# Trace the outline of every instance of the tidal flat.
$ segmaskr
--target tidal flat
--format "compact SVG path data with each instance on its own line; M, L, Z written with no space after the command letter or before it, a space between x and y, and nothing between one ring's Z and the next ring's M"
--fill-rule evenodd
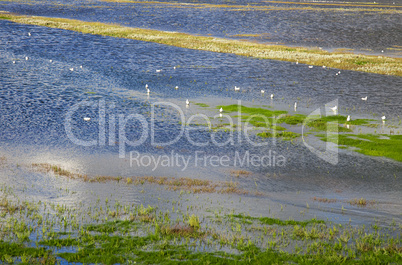
M354 264L402 264L402 186L401 51L399 26L401 7L385 0L375 4L357 1L342 2L242 1L196 1L186 2L67 0L0 1L0 214L0 264Z

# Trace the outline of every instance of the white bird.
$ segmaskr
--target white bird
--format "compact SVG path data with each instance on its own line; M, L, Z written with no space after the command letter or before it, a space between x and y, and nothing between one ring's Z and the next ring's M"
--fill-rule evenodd
M272 100L274 98L274 94L271 94L270 98L271 97Z
M325 65L321 67L325 69L327 67Z
M329 109L333 110L332 111L336 112L338 108L339 107L335 106Z
M28 36L31 36L31 34L32 33L28 32Z
M295 63L298 64L298 61Z
M176 69L176 66L174 66L173 69Z
M179 87L177 86L175 86L176 91Z
M187 106L191 104L190 103L188 99L186 99L186 104Z
M221 119L222 117L223 116L221 112L219 115Z
M221 114L223 112L223 108L221 107L219 111L220 111Z
M381 118L383 122L386 120L386 116L382 116Z
M338 71L338 74L341 74L341 71Z
M234 90L237 91L241 90L240 89L240 87L235 86Z
M49 62L52 63L52 60L50 58Z
M294 103L294 107L296 110L297 106L297 102Z
M69 68L70 71L74 71L74 68Z
M148 88L148 84L146 84L145 86L146 90Z
M15 61L13 61L13 64L15 64Z
M261 93L264 94L265 92L265 90L261 90Z
M25 57L26 60L30 59L28 58L30 57Z
M147 88L147 93L149 96L150 92L150 89Z
M310 69L314 67L312 66L311 64L309 67Z
M159 69L155 71L158 73L162 71L162 70Z
M350 115L347 116L347 120L345 121L349 122L351 119L351 118Z
M81 64L80 68L83 69L83 66Z
M367 101L368 96L367 98L367 96L363 98L361 98L361 100L366 101Z
M90 121L92 119L88 117L84 117L84 119L83 117L84 121Z

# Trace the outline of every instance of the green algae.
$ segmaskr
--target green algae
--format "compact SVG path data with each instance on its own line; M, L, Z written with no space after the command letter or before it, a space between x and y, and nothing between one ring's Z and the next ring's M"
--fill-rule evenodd
M195 103L195 105L206 108L207 107L209 107L209 105L204 103Z
M323 136L320 140L333 142L339 145L357 148L354 151L367 155L372 156L381 156L393 159L394 160L402 162L402 135L384 135L362 134L340 134L335 137L331 137Z
M258 133L257 135L264 138L268 138L279 137L284 140L290 140L301 136L301 134L289 131L272 132L268 131L266 132Z
M239 214L231 214L233 215L228 215L229 218L235 218L240 219L245 222L249 220L256 220L263 224L270 225L278 225L282 226L295 225L306 226L310 224L323 224L326 222L322 220L313 219L301 221L289 220L283 220L275 218L265 217L255 217Z

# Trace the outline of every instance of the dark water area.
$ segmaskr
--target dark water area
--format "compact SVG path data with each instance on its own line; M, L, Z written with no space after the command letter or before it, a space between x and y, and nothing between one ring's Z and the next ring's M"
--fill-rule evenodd
M2 9L8 11L26 15L31 15L70 18L88 21L98 21L108 23L117 23L125 26L147 28L168 31L174 31L227 38L246 39L266 43L319 47L329 50L341 48L351 49L355 52L369 54L376 54L400 57L402 40L401 17L401 4L384 1L378 1L378 5L387 5L373 11L373 5L359 5L359 2L321 2L322 5L314 5L309 9L304 5L269 2L249 2L245 1L231 2L191 2L187 5L171 4L176 2L162 2L153 4L131 3L119 3L96 1L39 1L27 4L23 2L3 2ZM259 7L270 6L266 9L247 9L248 4Z
M380 157L370 157L339 149L337 164L333 164L325 161L310 151L303 142L262 139L252 133L248 141L243 131L234 131L232 144L224 144L232 136L224 131L211 132L200 126L178 138L184 125L193 115L202 114L214 121L218 112L217 105L242 104L248 106L261 106L296 113L292 110L293 102L298 101L297 113L308 114L328 103L338 100L339 114L372 119L380 124L382 115L386 115L388 124L400 129L402 82L400 77L345 71L336 76L339 70L278 61L253 59L234 55L190 50L139 41L90 35L56 29L17 24L0 20L0 152L17 164L46 163L59 165L69 170L91 175L192 177L222 181L230 179L230 170L243 168L252 172L254 177L237 179L245 188L270 194L257 205L253 196L248 197L238 211L248 211L254 216L267 215L269 205L283 204L288 206L286 213L276 212L279 217L295 216L306 207L307 200L311 206L308 216L330 217L347 223L351 216L356 223L368 223L375 218L386 224L394 220L401 221L402 171L401 163ZM93 1L41 1L29 6L22 2L0 2L0 9L23 14L72 18L123 24L129 26L178 31L223 37L245 33L270 33L268 41L335 47L369 48L374 51L401 44L400 14L355 12L350 16L341 12L289 11L252 12L252 17L246 12L212 8L201 9L146 6L139 4L121 4ZM129 153L152 157L178 155L190 160L187 167L182 164L171 167L150 166L135 166ZM58 184L69 185L60 180L43 179L38 175L23 172L15 174L27 182L44 187L45 193L31 191L32 196L54 200ZM318 207L310 203L313 196L335 198L341 201L363 197L377 202L376 206L362 209L341 203ZM152 203L154 199L130 189L99 184L96 189L105 194L120 188L119 195L129 201ZM272 164L263 166L246 164L242 166L236 157L248 154L270 157ZM228 166L213 166L206 156L230 157ZM19 186L13 173L7 173L1 180ZM162 149L152 142L152 134L157 142L174 141ZM74 184L79 193L91 187ZM186 109L185 99L190 99L191 105ZM85 200L91 201L95 198L85 194ZM194 104L203 103L210 106L205 108ZM339 210L343 207L349 212L345 215ZM240 92L233 91L235 86L242 87ZM66 197L64 203L78 198ZM124 120L132 117L123 129ZM147 84L150 90L149 96L144 88ZM286 160L283 164L277 163L282 157ZM208 143L200 147L195 143ZM360 100L367 95L368 101ZM263 141L265 146L256 146ZM129 144L138 141L142 144Z

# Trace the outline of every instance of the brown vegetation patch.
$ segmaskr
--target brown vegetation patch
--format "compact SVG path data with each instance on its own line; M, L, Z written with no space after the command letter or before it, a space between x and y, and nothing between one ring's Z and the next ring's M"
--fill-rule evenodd
M323 198L313 196L315 197L311 198L315 201L326 203L333 203L337 202L337 199L333 199Z
M17 211L21 210L25 208L24 206L14 205L7 200L7 198L3 197L3 198L0 202L0 209L1 211L5 211L6 213L13 214Z
M164 235L170 235L180 237L190 237L197 238L205 236L206 234L205 232L201 232L193 227L189 225L185 224L177 224L173 226L166 225L168 226L163 226L161 229L161 233Z
M93 176L93 177L83 174L73 173L58 166L45 163L35 163L31 166L36 170L45 173L52 173L56 175L66 177L70 179L79 180L86 182L105 182L114 181L118 182L122 180L128 185L135 185L154 184L164 186L169 190L178 191L182 190L194 193L226 193L243 195L251 193L250 192L238 187L239 183L230 181L216 181L196 179L185 177L177 178L171 177L144 176L140 177L132 176L134 177L98 176ZM255 195L262 196L263 193L259 192L255 192ZM242 174L248 174L245 170Z
M240 175L247 176L253 174L249 171L243 170L230 170L230 174L239 177Z
M347 201L350 205L364 207L368 205L372 205L376 203L375 202L374 200L368 201L364 198L359 198L361 199L354 198L354 199Z

